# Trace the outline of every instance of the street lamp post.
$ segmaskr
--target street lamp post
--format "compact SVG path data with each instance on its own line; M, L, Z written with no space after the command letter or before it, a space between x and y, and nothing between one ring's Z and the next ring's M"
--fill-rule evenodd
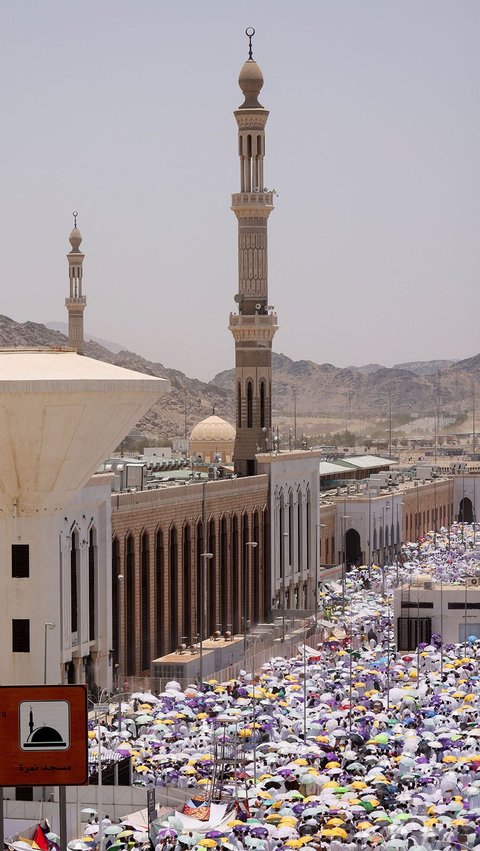
M56 624L49 622L45 622L44 625L44 685L48 684L47 683L47 639L48 631L55 628Z
M120 643L118 640L118 648L119 652L118 655L119 661L116 666L117 676L118 704L118 729L121 733L121 725L122 721L121 712L121 669L120 660L121 656L120 651ZM120 596L120 591L123 582L124 576L123 574L117 574L117 600ZM118 600L118 608L120 611L120 600ZM118 624L118 617L117 622Z
M344 514L341 518L344 522L343 537L343 548L342 571L342 615L345 616L345 606L346 584L346 543L347 525L346 521L350 519L349 515Z
M283 560L282 583L282 643L286 642L285 641L286 623L285 624L286 612L286 582L285 584L286 565L285 550L286 542L289 536L289 532L283 532L282 535L283 541L282 539L281 543L283 550Z
M317 533L316 536L316 549L315 572L315 597L314 604L315 626L315 632L317 631L318 609L318 587L319 567L319 563L321 559L321 528L325 528L326 524L318 523L316 526Z
M199 623L199 666L199 672L200 686L203 682L203 647L204 625L205 587L205 564L208 560L213 559L213 553L208 552L204 552L201 554L200 589L200 600ZM205 526L203 531L204 537L204 541L206 544L205 531Z
M244 564L243 579L243 599L244 643L244 652L245 658L247 653L247 620L248 598L248 576L252 574L251 568L252 552L257 546L257 541L247 541L246 546L248 549L247 565Z

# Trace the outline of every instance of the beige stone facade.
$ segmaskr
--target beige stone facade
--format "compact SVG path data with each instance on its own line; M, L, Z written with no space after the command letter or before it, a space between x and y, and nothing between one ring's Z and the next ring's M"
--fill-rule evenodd
M272 341L277 328L277 318L268 302L268 259L267 222L273 207L273 193L266 188L264 175L265 127L269 113L257 100L263 85L262 71L250 55L241 70L239 84L245 98L244 102L235 112L238 129L240 168L240 192L233 194L231 208L237 217L238 227L238 289L235 299L238 305L238 314L230 314L229 328L235 340L235 373L236 413L235 468L240 475L254 475L257 471L256 454L270 448L272 441L272 365Z
M265 620L270 605L268 479L263 476L175 486L153 491L112 496L112 545L113 657L122 675L138 675L149 670L151 660L172 651L182 643L189 644L196 642L199 636L201 593L202 553L213 553L213 558L205 559L204 580L204 638L217 630L238 633L243 630L243 573L247 570L247 624ZM255 548L246 546L251 541L258 543Z
M438 481L420 483L403 494L403 518L402 541L415 541L433 528L447 527L454 521L454 507L453 503L454 487L454 479L443 479Z

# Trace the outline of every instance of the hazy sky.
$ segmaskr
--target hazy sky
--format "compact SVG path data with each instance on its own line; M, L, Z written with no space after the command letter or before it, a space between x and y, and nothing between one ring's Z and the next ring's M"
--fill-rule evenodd
M68 236L76 208L83 237L87 330L203 380L234 364L233 339L226 326L237 288L236 220L230 209L230 194L240 189L234 110L242 101L236 78L247 55L246 26L255 26L254 54L266 78L261 101L271 112L267 127L266 185L277 190L276 209L269 219L269 301L276 306L280 326L273 347L293 358L344 365L467 356L479 352L480 250L480 0L244 0L239 4L228 0L3 0L0 6L1 137L0 252L1 312L19 321L66 320Z

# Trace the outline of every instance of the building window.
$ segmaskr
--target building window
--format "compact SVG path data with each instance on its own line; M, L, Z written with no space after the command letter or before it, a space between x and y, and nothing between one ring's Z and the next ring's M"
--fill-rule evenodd
M164 650L163 632L164 616L165 577L164 572L164 552L163 531L158 529L156 535L155 564L155 614L156 636L156 652L157 656L163 655Z
M30 652L30 623L29 619L12 619L12 652L21 652L26 653Z
M89 578L89 641L95 640L96 636L96 589L97 567L97 557L96 534L94 527L92 527L89 532L88 564Z
M418 646L419 642L429 644L432 632L431 625L431 618L427 617L423 618L398 617L397 622L398 650L400 651L411 650Z
M263 380L260 384L260 428L264 428L266 424L265 419L265 383Z
M241 386L238 382L237 389L237 427L241 429L242 423L242 397Z
M253 428L253 389L252 382L248 380L247 385L247 428Z
M12 578L29 578L29 544L12 544L11 548L12 562Z
M112 586L111 590L112 596L112 644L114 664L119 664L120 631L119 625L120 599L120 582L118 578L120 574L120 550L118 538L115 537L112 541L112 567L111 580Z
M71 537L70 571L71 579L71 627L72 633L76 633L78 629L78 563L77 559L78 555L78 533L74 531Z
M147 670L150 666L151 659L150 658L150 555L149 536L147 532L143 532L140 541L141 546L140 559L141 581L140 585L141 597L141 663L142 671Z
M136 589L135 566L135 543L133 535L129 534L126 541L125 576L126 612L125 636L126 644L126 667L125 674L128 676L135 673L135 658L137 631L137 624L135 614L135 599Z

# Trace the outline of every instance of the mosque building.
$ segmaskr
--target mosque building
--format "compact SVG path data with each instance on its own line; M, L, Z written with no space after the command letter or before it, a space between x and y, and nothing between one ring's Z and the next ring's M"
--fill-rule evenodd
M212 413L191 431L190 454L206 464L234 465L235 478L169 483L156 489L112 493L113 474L94 472L169 386L169 382L84 357L84 313L82 237L76 223L70 235L68 317L68 350L0 350L0 451L3 463L0 490L0 552L4 569L0 575L0 591L8 617L0 620L0 683L78 682L110 688L128 678L149 676L152 661L218 633L246 634L281 615L299 616L314 612L324 569L351 562L383 561L398 554L402 541L418 539L427 529L447 524L468 507L473 517L480 494L480 477L431 476L408 481L392 473L390 460L366 456L333 464L321 462L320 453L306 449L280 452L272 433L272 341L278 325L268 294L267 221L273 207L273 192L264 187L265 128L269 112L258 102L264 78L252 54L251 31L249 53L238 78L244 101L235 112L239 138L240 192L231 197L238 225L238 313L231 313L229 327L235 342L236 427Z
M30 684L68 682L102 683L107 688L112 685L111 608L111 475L94 473L105 458L168 387L170 382L80 356L83 351L83 313L81 236L76 224L70 236L72 250L68 256L70 272L70 297L67 301L71 349L0 349L0 453L3 461L0 489L0 592L5 612L0 621L0 683L4 684Z

